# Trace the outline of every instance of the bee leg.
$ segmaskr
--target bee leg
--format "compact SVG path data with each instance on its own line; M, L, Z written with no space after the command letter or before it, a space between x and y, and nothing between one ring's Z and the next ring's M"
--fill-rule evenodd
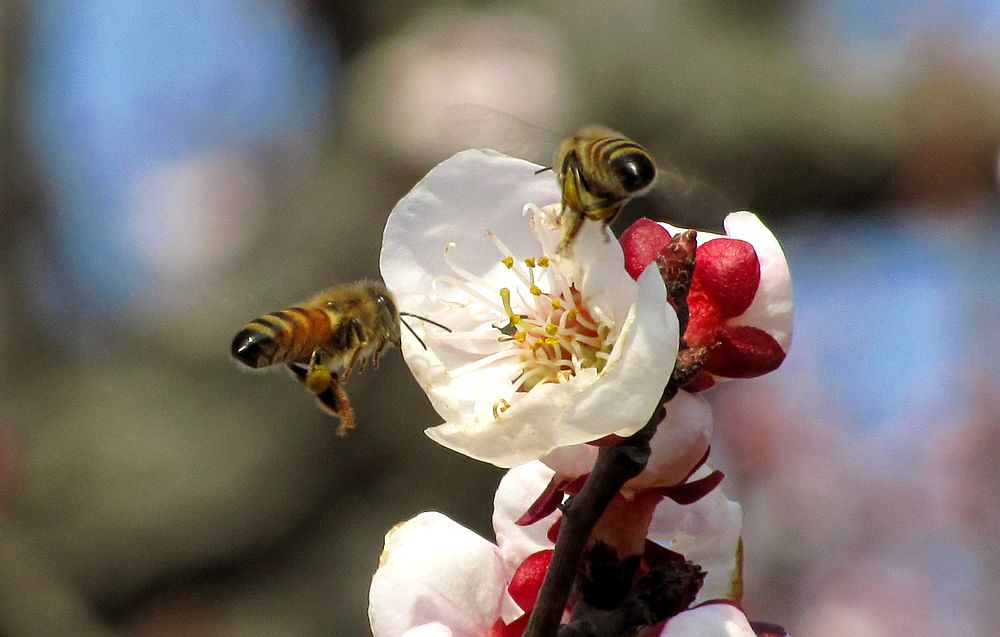
M580 230L585 219L585 216L576 210L569 208L563 208L560 218L560 223L563 231L557 253L561 256L567 257L571 255L571 248Z
M581 199L581 193L585 191L579 171L578 162L574 156L568 157L561 184L562 190L562 208L558 220L562 230L562 237L558 249L558 254L562 256L570 256L572 245L584 223L585 217L584 205Z
M322 350L318 348L313 353L310 358L309 364L303 378L303 382L311 392L318 396L330 386L336 375L324 364Z
M349 430L355 428L355 414L347 393L343 388L342 383L336 374L333 374L331 383L325 391L317 395L318 400L333 413L339 417L340 423L336 432L338 436L345 436Z
M299 363L288 363L287 365L288 369L292 372L296 379L305 384L305 380L308 369L303 364Z
M342 380L322 362L322 350L318 349L313 352L307 367L301 363L291 363L287 366L293 373L315 396L323 409L341 420L336 433L341 436L346 435L347 431L354 428L355 424L354 411L347 394L342 385Z
M331 374L329 385L321 391L315 394L317 400L321 408L340 420L336 433L340 436L345 436L349 430L355 428L355 414L346 391L342 388L342 383L337 374Z
M356 319L351 319L342 329L342 344L344 349L352 352L350 358L344 367L342 382L345 382L348 380L357 360L359 352L363 349L367 342L365 335L364 328L360 321Z
M586 210L584 213L587 219L602 222L605 229L607 228L624 205L624 202L617 199L604 198L596 201L594 208ZM607 243L610 239L610 232L604 231L604 242Z

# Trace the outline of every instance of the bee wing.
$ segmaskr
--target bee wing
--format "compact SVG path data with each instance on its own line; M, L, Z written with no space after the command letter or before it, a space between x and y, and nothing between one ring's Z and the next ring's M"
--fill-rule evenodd
M636 198L624 207L613 223L620 230L639 217L648 217L687 227L702 227L714 225L722 214L736 209L736 197L671 164L665 154L655 149L649 149L657 165L657 179L650 191ZM567 135L555 133L553 129L566 129L565 122L554 122L551 128L533 123L516 115L483 104L471 103L456 103L445 108L448 124L466 148L489 148L551 168L555 153Z
M724 190L713 186L709 182L666 163L654 153L657 163L657 179L650 190L627 204L615 219L614 228L623 229L639 218L646 217L660 221L666 221L677 226L706 228L718 225L720 217L737 208L737 198Z
M483 104L467 103L460 103L447 106L447 117L457 136L463 140L469 148L488 148L544 166L549 166L552 161L553 155L561 140L560 136L543 126L532 123L513 114L507 113Z

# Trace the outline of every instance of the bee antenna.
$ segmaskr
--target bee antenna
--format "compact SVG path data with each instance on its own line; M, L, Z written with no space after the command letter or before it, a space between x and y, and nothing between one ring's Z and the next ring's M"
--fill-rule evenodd
M547 171L553 170L554 169L550 166L546 167L544 167L539 169L534 172L536 175L544 172Z
M426 345L413 329L402 317L406 316L418 319L422 321L436 326L450 333L452 330L446 326L435 321L422 316L406 312L400 312L400 321L407 329L418 341L425 350L427 349Z

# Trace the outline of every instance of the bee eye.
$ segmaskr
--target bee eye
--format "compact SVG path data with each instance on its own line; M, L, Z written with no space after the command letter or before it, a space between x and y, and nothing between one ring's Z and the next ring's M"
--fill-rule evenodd
M655 177L656 171L655 166L648 155L640 153L628 153L613 159L611 163L612 168L619 179L622 186L629 192L636 192L650 185Z
M380 294L376 298L377 304L381 307L387 308L390 313L395 313L396 309L395 305L393 301L390 297Z

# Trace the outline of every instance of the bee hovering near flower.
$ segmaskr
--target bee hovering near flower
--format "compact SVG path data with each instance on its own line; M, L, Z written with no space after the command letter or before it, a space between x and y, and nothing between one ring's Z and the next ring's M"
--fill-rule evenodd
M560 220L563 234L558 251L560 255L567 256L581 228L585 218L609 224L622 207L632 198L648 191L656 179L656 166L652 156L645 148L617 132L602 126L587 126L563 141L556 152L553 165L562 191L562 210Z
M401 316L415 316L399 311L393 297L380 282L362 281L335 286L323 291L304 303L262 316L247 324L233 339L230 352L235 359L253 369L258 369L284 363L315 396L322 407L340 420L337 435L344 435L355 426L354 412L343 385L357 364L363 372L369 360L377 368L379 356L389 344L399 347Z

